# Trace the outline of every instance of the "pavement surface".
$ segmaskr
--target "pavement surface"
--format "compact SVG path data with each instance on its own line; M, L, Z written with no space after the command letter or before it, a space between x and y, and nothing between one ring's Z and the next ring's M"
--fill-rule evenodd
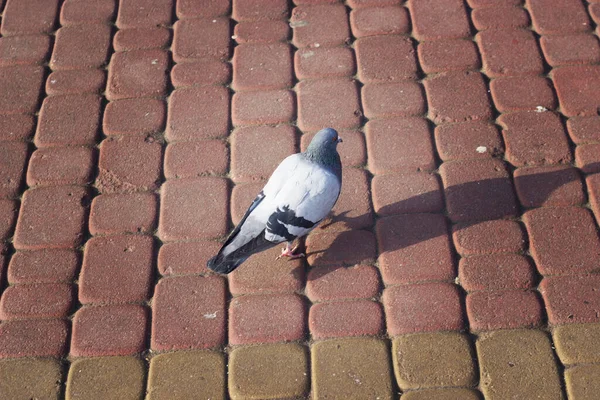
M63 0L0 0L0 399L387 399L418 400L598 399L600 391L600 127L600 2L575 0L408 0L289 1L285 0ZM282 158L304 148L317 129L335 127L343 138L344 187L333 217L306 239L307 260L275 261L279 248L253 257L228 277L213 274L204 266Z

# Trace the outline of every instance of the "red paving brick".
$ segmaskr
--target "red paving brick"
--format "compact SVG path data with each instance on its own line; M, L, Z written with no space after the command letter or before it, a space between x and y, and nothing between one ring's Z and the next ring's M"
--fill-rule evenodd
M289 24L285 21L270 21L266 20L262 21L249 21L237 23L234 28L234 37L237 43L266 43L285 42L290 35L290 29Z
M89 230L92 235L105 234L138 233L150 233L155 229L156 225L158 207L156 195L149 193L134 193L126 194L103 194L94 198L91 205L89 221Z
M276 19L286 19L288 15L288 2L284 0L251 0L247 1L239 0L232 0L232 18L237 21L250 20L267 19L271 20Z
M387 285L412 283L426 281L451 281L455 275L455 269L446 219L443 215L429 214L417 214L386 217L377 221L376 232L379 249L379 266L383 281ZM414 227L410 230L403 228L407 226Z
M0 142L11 141L27 141L33 134L35 126L35 122L32 116L28 115L13 114L9 115L0 115ZM5 153L0 159L8 157Z
M444 207L440 181L436 175L425 173L413 173L411 174L399 174L379 175L374 177L372 181L372 200L375 211L378 215L383 216L398 214L425 213L430 213L441 212Z
M95 304L118 303L141 302L149 298L152 272L154 266L153 257L154 243L151 237L127 235L126 236L99 237L88 240L85 247L82 267L79 279L79 301L83 304Z
M408 5L413 23L413 32L416 38L421 41L439 39L460 38L470 36L470 31L468 15L462 1L456 0L409 0Z
M494 79L490 83L490 89L495 106L500 112L519 111L532 111L540 109L540 107L547 109L556 109L557 103L551 82L547 79L542 77L511 77Z
M225 340L226 305L225 300L226 293L223 279L216 277L196 277L164 278L157 284L153 302L151 349L159 351L185 349L211 348L223 344Z
M509 291L489 292L480 292L469 294L466 299L466 310L469 320L470 328L474 331L478 331L504 329L512 329L528 327L535 327L541 324L543 313L543 308L535 292L510 290Z
M576 165L580 168L583 173L588 174L593 173L600 172L600 144L588 144L590 145L577 146L575 151Z
M537 75L543 73L543 63L536 39L530 31L518 29L508 29L504 30L491 30L483 31L477 34L477 42L479 46L482 58L484 71L489 77L529 75Z
M318 339L340 337L375 335L380 333L383 327L383 311L380 304L369 300L354 300L350 301L344 301L321 303L311 306L308 318L309 329L313 338Z
M176 14L179 19L183 19L197 17L213 17L223 15L229 13L231 9L231 1L225 1L201 2L194 0L182 0L177 2L176 7Z
M307 259L309 264L314 267L319 266L367 264L374 262L376 255L376 248L375 237L371 232L363 230L354 230L350 231L321 233L317 227L317 230L307 237L306 243Z
M524 230L518 222L507 220L493 220L476 223L460 223L453 226L453 239L457 252L463 256L510 252L515 253L525 250L526 245L526 235Z
M221 61L209 59L205 59L196 61L176 64L171 71L171 82L175 88L200 85L225 84L229 82L231 78L231 65Z
M31 113L35 112L37 108L44 76L44 71L43 67L37 66L12 66L10 67L0 67L0 90L4 95L0 97L0 113Z
M172 48L174 61L179 62L190 60L206 58L207 57L223 60L228 58L230 54L230 48L229 44L230 38L230 23L228 19L224 18L209 19L203 18L198 19L182 20L176 22L173 28L174 29L173 44ZM202 37L206 40L197 40L198 37Z
M116 100L125 98L161 96L166 93L167 79L168 56L166 52L159 50L134 50L127 52L113 53L109 66L108 79L106 97L110 100Z
M40 33L47 33L51 32L55 25L56 17L58 13L58 0L25 0L21 1L8 1L3 13L2 23L0 27L0 34L7 36Z
M107 23L113 19L116 9L116 3L112 0L99 0L92 2L77 0L65 0L62 5L60 16L60 24L64 26L92 23Z
M299 340L305 335L305 304L301 298L293 294L282 294L280 295L249 295L234 298L230 303L229 310L229 343L233 345L259 343L270 343Z
M452 39L448 40L428 41L419 43L418 48L418 56L421 68L427 74L459 70L475 70L480 68L481 64L480 58L476 46L472 41L460 39Z
M74 279L75 275L80 263L79 257L78 253L72 250L60 249L46 249L35 251L18 251L11 257L7 275L9 283L14 284L37 283L46 283L69 282Z
M291 48L288 44L274 43L272 44L243 44L236 47L232 61L233 69L233 77L232 86L236 91L251 90L263 90L287 88L292 86L292 61Z
M184 178L197 177L207 175L223 175L227 173L229 161L229 153L225 142L218 140L202 140L204 141L171 143L166 147L164 159L164 174L167 179L176 178Z
M535 273L535 268L528 258L515 254L489 254L462 258L459 264L458 275L461 286L468 291L518 289L528 289L533 287L536 280Z
M383 118L401 116L421 115L425 113L425 96L422 86L412 81L404 81L396 83L376 84L368 84L363 86L361 92L364 113L367 118Z
M84 94L88 93L99 94L104 90L106 79L106 73L102 70L98 70L90 69L88 70L64 70L52 72L48 77L45 89L47 94L51 96L57 95L80 94Z
M597 270L600 257L600 241L597 235L592 215L588 210L574 207L566 207L562 208L542 208L526 212L522 217L526 225L531 243L531 253L541 274L548 275L580 274Z
M160 248L157 258L157 267L160 274L167 276L171 276L197 274L207 274L211 272L206 266L206 262L219 250L221 244L214 241L200 241L198 242L179 242L163 244Z
M307 276L306 287L306 294L309 299L314 302L335 300L350 299L371 298L376 297L380 289L380 280L376 268L372 266L361 265L348 268L337 266L311 268Z
M348 168L342 172L342 178L344 185L348 185L352 189L341 192L338 200L332 211L333 217L331 221L323 222L322 229L333 230L350 230L367 229L373 225L373 219L371 203L368 195L369 191L368 175L365 170Z
M165 125L166 115L166 106L164 102L156 99L126 99L124 100L109 102L104 110L103 121L103 134L108 135L150 134L162 131Z
M589 195L589 199L590 205L596 217L596 221L600 221L600 174L594 174L586 177L586 184L588 189Z
M60 357L64 355L69 327L67 321L56 319L30 319L26 320L5 321L0 324L0 358L41 357Z
M319 4L317 5L301 5L294 8L291 13L290 24L293 30L293 38L292 42L297 48L308 47L332 47L350 43L350 29L347 12L345 6L341 4Z
M343 139L343 151L340 155L341 161L343 166L363 166L366 162L366 147L364 135L363 133L356 130L340 130L339 134ZM301 138L301 150L305 151L313 137L318 132L304 133Z
M600 60L600 45L597 38L592 35L584 34L578 34L574 35L554 36L543 36L540 40L541 47L548 63L552 66L556 66L572 64L585 64L598 63Z
M522 206L528 208L546 206L560 206L579 205L585 203L586 199L580 174L576 168L565 166L543 166L539 167L532 167L518 168L514 173L514 179L516 192Z
M501 155L504 151L504 146L498 128L487 121L471 121L462 123L440 125L435 128L434 133L437 150L439 157L444 161L459 159L464 159L487 158Z
M77 357L110 356L119 356L139 353L147 348L146 341L148 313L145 307L137 305L112 305L96 307L82 307L75 314L72 321L73 326L72 331L70 350L70 355Z
M4 320L17 319L50 318L59 318L67 316L71 308L73 300L73 289L71 285L67 284L33 284L29 285L22 285L10 286L4 291L0 300L0 319Z
M29 35L25 36L4 37L0 38L0 66L5 66L27 64L40 64L44 62L49 55L50 45L50 37L46 35Z
M592 322L596 323L600 321L598 310L600 306L600 297L596 294L600 289L600 280L598 275L580 275L578 276L558 276L545 278L540 285L540 290L546 304L546 308L548 315L548 320L551 325L558 325L572 323L585 323Z
M294 67L297 78L301 80L305 79L339 77L354 75L356 69L354 53L352 49L343 47L335 47L333 48L304 48L296 51L294 57Z
M11 237L16 221L19 208L19 202L12 200L0 199L0 241L6 240Z
M394 81L415 78L417 73L416 54L411 39L407 37L392 35L384 35L380 36L366 37L357 39L354 44L356 53L358 73L359 80L364 83L373 83Z
M529 15L525 9L518 7L507 5L508 6L491 7L475 9L471 11L471 18L474 26L477 30L482 31L487 29L508 28L526 28L530 23ZM520 4L520 0L515 2Z
M234 94L232 98L232 105L231 118L234 126L249 125L282 124L291 122L294 118L295 112L295 100L293 92L284 90L277 90L273 91L242 92Z
M532 17L533 28L540 34L552 34L570 32L577 32L590 30L591 26L584 6L581 1L558 0L553 1L552 7L548 7L544 1L538 0L526 0L526 4Z
M91 24L62 27L57 31L53 50L49 65L53 70L70 69L99 68L106 63L107 59L111 36L111 31L109 25Z
M21 184L24 179L27 157L27 153L28 147L26 143L12 142L0 142L0 197L17 197Z
M169 25L171 22L173 6L171 0L151 0L143 3L143 7L137 0L125 0L120 2L116 24L119 29L125 29L146 26Z
M38 149L32 154L27 171L26 181L28 186L47 185L85 185L91 181L94 170L95 158L95 153L91 148L77 147L54 147Z
M165 48L169 46L171 38L171 33L168 29L161 27L152 27L150 28L139 28L120 30L114 35L113 44L115 51L126 51L142 49L148 49Z
M262 180L254 182L243 182L236 184L231 193L231 217L234 224L238 224L240 222L248 208L253 201L266 184L266 180Z
M554 83L560 104L561 112L569 117L576 116L596 116L598 108L600 105L600 95L596 89L600 83L600 66L595 65L591 66L573 66L552 70L552 79Z
M410 19L407 9L399 6L389 6L387 7L375 7L361 8L354 10L350 13L350 22L353 35L357 37L387 34L407 34L410 30Z

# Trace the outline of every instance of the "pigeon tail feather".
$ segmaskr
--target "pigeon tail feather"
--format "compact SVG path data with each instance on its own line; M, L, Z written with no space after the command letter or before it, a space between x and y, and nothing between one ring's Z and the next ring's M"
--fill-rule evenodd
M223 255L224 245L221 249L218 254L210 259L207 263L208 268L216 272L223 274L229 274L234 270L253 254L263 251L275 246L277 243L269 241L265 238L265 232L263 231L259 235L247 243L227 255Z

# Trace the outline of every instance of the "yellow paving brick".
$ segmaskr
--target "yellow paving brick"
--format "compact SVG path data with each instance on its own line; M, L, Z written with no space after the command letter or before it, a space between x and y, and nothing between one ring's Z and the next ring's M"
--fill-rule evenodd
M401 397L401 400L480 400L481 398L479 392L470 389L458 388L445 388L443 389L436 389L412 391L404 393Z
M473 386L476 381L476 373L473 360L474 356L470 342L466 336L455 332L413 334L400 336L393 339L393 361L396 378L401 389L417 389L450 386Z
M312 390L314 399L341 399L350 400L375 399L384 400L393 398L388 344L380 340L372 338L348 338L319 342L313 345L311 352L312 376Z
M139 400L145 392L144 384L145 372L143 363L138 359L131 357L100 357L79 359L72 363L67 377L66 400L107 400L111 399L120 400Z
M297 344L269 344L265 345L248 346L237 348L232 351L229 361L229 390L232 400L245 399L282 399L304 397L308 391L308 374L307 353L305 348Z
M553 338L557 353L563 364L568 365L583 363L600 363L600 324L595 323L593 324L569 324L556 327L553 331Z
M0 399L28 399L45 400L58 399L59 395L62 378L60 365L58 361L53 359L17 359L13 360L4 360L0 361Z
M533 330L519 329L498 331L480 337L476 344L480 369L480 386L487 400L501 400L514 399L559 400L563 399L558 372L551 346L550 340L544 332Z
M225 398L225 362L223 353L205 351L188 351L163 354L153 357L150 363L147 400L183 400L198 398L216 400Z
M567 388L567 393L570 400L597 400L600 396L600 365L583 365L570 368L565 371L565 380Z

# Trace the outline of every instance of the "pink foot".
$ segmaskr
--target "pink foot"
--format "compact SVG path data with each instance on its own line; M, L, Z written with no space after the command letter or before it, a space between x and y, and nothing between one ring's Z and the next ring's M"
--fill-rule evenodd
M275 258L278 260L283 257L289 257L289 259L295 259L305 257L305 253L294 254L297 249L295 246L292 250L289 245L282 249L282 254Z

